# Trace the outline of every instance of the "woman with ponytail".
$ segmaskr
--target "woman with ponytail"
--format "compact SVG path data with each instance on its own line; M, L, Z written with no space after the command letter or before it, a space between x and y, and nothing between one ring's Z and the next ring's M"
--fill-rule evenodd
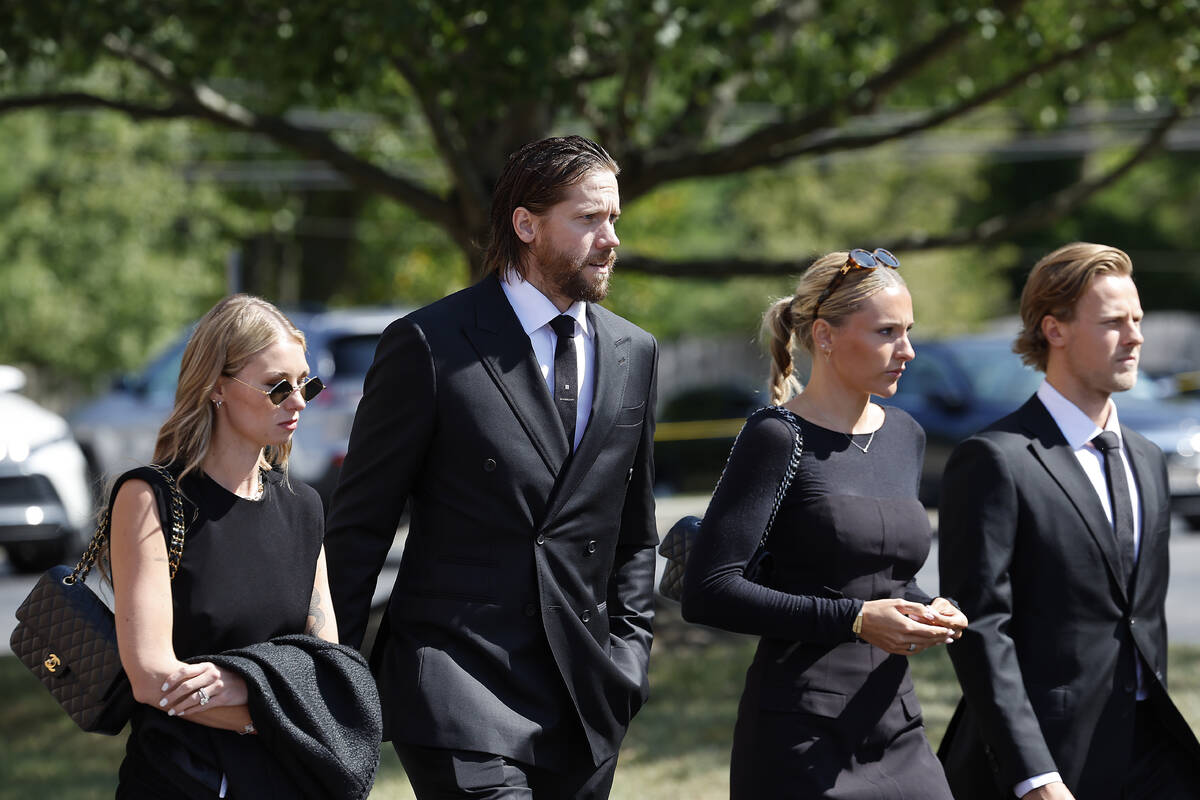
M765 409L751 416L740 434L704 518L684 576L683 613L687 620L762 637L739 706L731 763L731 799L777 797L951 800L944 774L925 737L920 708L913 690L906 657L957 639L968 621L950 600L926 595L914 580L930 549L932 530L917 494L925 441L923 431L905 411L872 403L871 396L891 397L914 351L908 337L913 322L912 301L892 253L857 250L827 254L807 268L793 296L776 301L766 310L763 326L771 354L770 399L790 414ZM755 556L793 452L794 426L798 426L803 446L793 479L777 508L757 583L745 577L746 566ZM812 356L811 377L801 391L792 353L798 347Z

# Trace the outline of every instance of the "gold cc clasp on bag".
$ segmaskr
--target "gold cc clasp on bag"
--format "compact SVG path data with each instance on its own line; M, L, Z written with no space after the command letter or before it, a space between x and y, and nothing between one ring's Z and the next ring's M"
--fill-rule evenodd
M43 663L46 669L51 673L55 673L62 663L60 658L52 652L44 661Z

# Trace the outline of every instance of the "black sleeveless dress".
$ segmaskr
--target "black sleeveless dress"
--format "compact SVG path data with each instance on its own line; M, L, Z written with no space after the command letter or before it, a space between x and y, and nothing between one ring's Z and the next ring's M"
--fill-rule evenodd
M906 659L857 640L850 629L863 601L896 597L926 603L932 599L915 585L915 576L929 553L932 528L917 496L925 434L907 412L888 406L884 423L871 439L832 431L800 419L804 450L793 482L782 502L769 540L770 572L765 586L745 580L741 571L756 550L792 449L792 427L778 415L763 411L748 419L709 507L685 579L684 612L690 620L762 637L748 674L738 713L731 762L731 797L758 800L774 798L837 798L841 800L952 800L943 771L926 738Z
M303 633L312 596L318 558L323 538L323 507L313 488L293 480L288 486L280 472L264 474L264 496L255 502L233 494L204 474L190 473L182 482L186 539L180 566L172 585L174 651L180 660L242 647L287 634ZM217 797L223 775L247 775L247 768L264 773L254 779L257 786L285 786L287 776L278 775L256 737L210 728L173 717L147 705L139 705L132 718L132 728L119 774L117 798ZM147 467L124 473L113 487L112 498L129 478L143 479L154 488L169 544L171 518L162 479ZM240 788L231 777L225 797L248 797L245 784ZM194 753L197 740L211 745L208 753Z

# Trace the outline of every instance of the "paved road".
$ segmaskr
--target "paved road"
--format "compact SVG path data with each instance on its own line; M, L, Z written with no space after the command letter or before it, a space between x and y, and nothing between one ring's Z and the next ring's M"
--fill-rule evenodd
M1172 573L1167 602L1167 614L1171 642L1200 644L1200 534L1189 533L1185 524L1177 520L1171 545ZM10 653L8 643L15 620L15 609L32 588L37 576L16 575L4 556L0 552L0 655ZM658 524L660 532L664 535L674 521L686 514L702 514L707 504L708 496L684 495L658 499ZM936 545L919 577L920 585L932 594L937 594ZM393 549L391 558L381 577L377 597L382 599L392 584L401 550L399 545ZM663 559L659 558L660 576ZM937 515L930 515L935 524Z

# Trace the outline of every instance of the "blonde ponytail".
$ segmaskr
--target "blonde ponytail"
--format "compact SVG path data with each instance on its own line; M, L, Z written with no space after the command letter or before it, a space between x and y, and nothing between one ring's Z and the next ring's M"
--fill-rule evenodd
M793 297L779 299L770 305L764 315L762 327L771 358L769 389L771 403L777 405L784 403L800 390L800 385L794 375L794 362L792 350L794 332Z

